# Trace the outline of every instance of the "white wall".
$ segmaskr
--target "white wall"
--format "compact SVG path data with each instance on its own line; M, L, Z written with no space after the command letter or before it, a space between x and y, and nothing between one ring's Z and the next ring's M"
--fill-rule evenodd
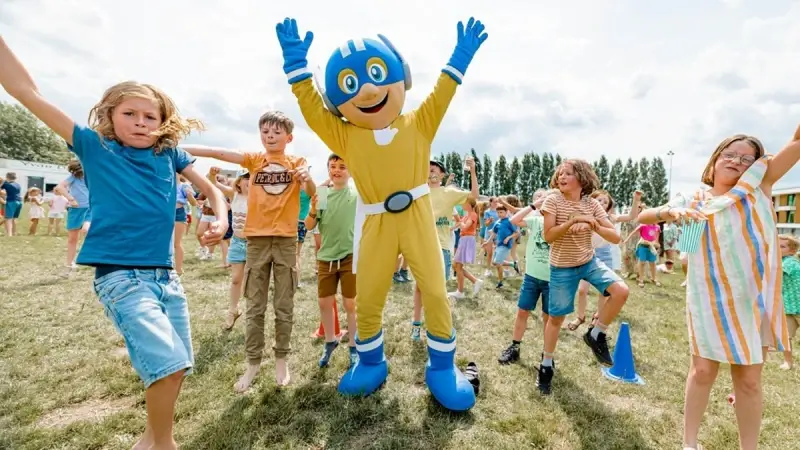
M65 166L51 164L5 159L0 159L0 176L5 177L7 172L15 172L17 177L17 182L21 187L23 197L29 186L29 177L39 177L43 178L43 183L42 187L44 191L52 190L53 187L70 175Z

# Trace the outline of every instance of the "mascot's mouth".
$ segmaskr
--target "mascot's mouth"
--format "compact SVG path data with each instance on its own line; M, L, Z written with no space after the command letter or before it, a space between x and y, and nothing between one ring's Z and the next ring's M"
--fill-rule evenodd
M375 113L379 112L387 103L389 94L388 91L383 99L377 103L371 106L362 107L358 106L357 107L361 112L369 114Z

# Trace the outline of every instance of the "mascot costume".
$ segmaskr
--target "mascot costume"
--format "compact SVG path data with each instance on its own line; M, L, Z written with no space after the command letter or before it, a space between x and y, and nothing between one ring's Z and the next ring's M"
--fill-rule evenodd
M287 19L276 28L284 60L283 68L307 123L329 148L344 159L355 182L359 195L354 234L354 269L357 273L357 324L356 347L359 359L340 380L338 391L346 395L369 395L382 386L388 376L388 364L385 358L382 324L383 311L399 253L406 258L421 291L428 331L427 336L429 357L424 380L435 399L446 408L455 411L469 410L476 402L473 387L455 365L456 338L446 291L444 265L435 226L428 184L431 145L448 107L473 57L487 37L482 23L471 18L466 25L459 22L456 48L431 93L416 110L401 115L406 91L413 85L408 64L386 37L352 39L338 47L327 62L323 84L315 87L306 57L314 36L310 31L301 39L295 19Z

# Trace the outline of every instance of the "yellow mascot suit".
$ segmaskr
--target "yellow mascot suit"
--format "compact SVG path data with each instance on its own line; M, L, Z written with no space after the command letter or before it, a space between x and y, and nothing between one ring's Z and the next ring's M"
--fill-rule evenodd
M415 111L400 115L406 94L412 83L408 64L385 36L349 40L335 50L326 65L324 84L317 92L307 61L307 53L313 39L311 31L301 38L295 19L286 18L276 29L284 60L283 68L307 123L329 148L345 160L359 193L354 242L354 269L357 273L357 327L356 346L359 359L340 380L339 391L347 395L370 395L384 383L388 374L382 326L382 315L398 255L406 258L420 288L428 327L428 360L425 379L431 393L445 408L456 411L468 410L476 403L473 387L455 365L456 338L446 292L444 266L427 185L431 145L448 107L473 57L487 36L480 21L471 20L457 25L457 44L433 91Z

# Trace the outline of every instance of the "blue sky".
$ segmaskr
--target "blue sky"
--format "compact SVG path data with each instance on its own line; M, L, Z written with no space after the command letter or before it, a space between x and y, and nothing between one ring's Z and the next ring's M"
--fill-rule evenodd
M176 100L183 114L204 120L210 130L188 139L192 142L253 150L260 149L256 125L260 113L271 108L286 111L298 124L291 150L310 159L314 176L322 182L327 149L306 127L285 78L274 25L285 16L296 17L302 32L311 29L316 35L309 57L311 64L323 66L332 50L349 38L384 33L410 61L415 85L408 95L406 109L415 107L430 89L454 48L456 22L473 15L485 22L490 37L473 62L434 143L434 151L469 151L511 157L529 151L557 151L564 156L594 159L604 154L612 159L664 156L673 149L673 192L695 189L710 153L722 139L736 132L757 135L773 153L791 137L800 119L800 47L800 4L786 0L723 0L652 2L630 0L504 1L502 9L489 2L409 0L398 5L385 2L326 1L284 2L200 0L138 0L135 5L97 0L5 0L0 3L0 31L28 67L44 93L81 123L107 86L130 78L158 85ZM800 186L800 169L795 169L780 184Z

